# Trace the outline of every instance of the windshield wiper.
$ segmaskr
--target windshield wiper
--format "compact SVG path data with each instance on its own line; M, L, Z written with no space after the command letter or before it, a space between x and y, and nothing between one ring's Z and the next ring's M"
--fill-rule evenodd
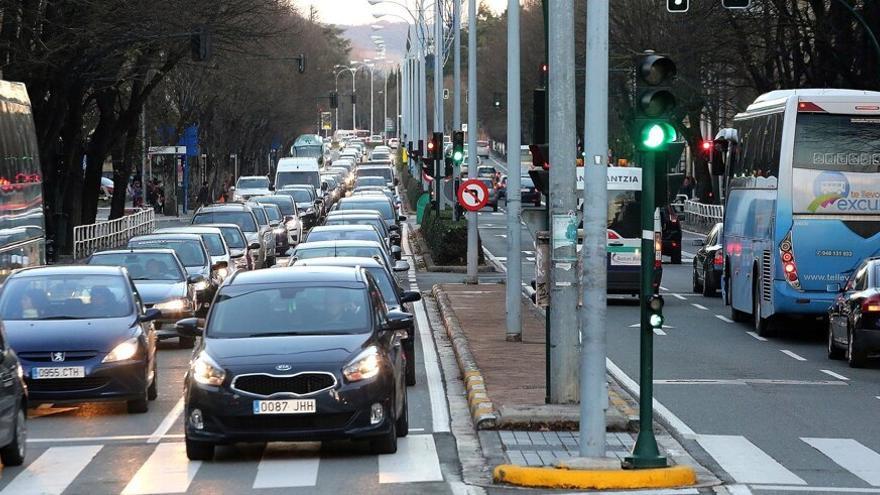
M292 332L273 332L261 333L251 334L247 337L263 337L286 336L293 336L304 335L304 332L296 332L290 331Z
M36 318L34 320L73 320L86 319L89 317L82 317L66 315L52 315Z

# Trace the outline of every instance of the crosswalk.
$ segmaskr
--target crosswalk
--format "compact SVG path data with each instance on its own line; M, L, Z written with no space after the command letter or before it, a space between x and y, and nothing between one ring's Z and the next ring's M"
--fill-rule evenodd
M789 454L784 462L775 458L744 436L734 435L702 435L696 435L697 442L735 482L754 487L786 486L788 491L815 491L817 483L827 480L832 473L840 473L836 478L838 484L842 481L852 485L852 491L863 489L865 493L880 493L876 488L880 487L880 454L854 439L848 438L826 438L800 437L795 445L787 449ZM810 449L821 454L821 458L808 462L804 460L813 458ZM862 487L868 484L872 489ZM799 451L802 447L808 450Z
M319 491L325 482L334 486L345 481L346 473L332 473L338 469L321 469L322 463L327 462L332 466L340 460L340 452L324 452L321 442L267 444L258 459L245 453L234 459L223 458L210 462L189 461L186 457L184 442L170 441L156 444L139 444L135 446L126 443L66 446L52 446L40 453L22 468L4 468L0 477L0 495L60 495L64 493L120 493L126 495L174 494L200 490L200 482L210 485L221 483L248 484L251 490L309 488ZM399 439L397 454L377 456L357 453L344 453L346 464L359 473L348 492L355 493L367 484L381 485L440 482L444 481L434 434L418 434ZM229 472L229 479L217 479L218 467ZM83 487L94 487L97 483L105 489L97 492ZM101 473L98 479L86 479L96 472ZM102 466L89 467L94 463Z

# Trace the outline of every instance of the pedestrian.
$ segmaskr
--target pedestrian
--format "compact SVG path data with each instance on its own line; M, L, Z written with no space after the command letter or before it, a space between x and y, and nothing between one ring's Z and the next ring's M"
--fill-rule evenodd
M678 194L686 195L689 199L693 197L694 186L694 182L692 176L685 176L679 189Z
M210 202L210 194L208 189L208 185L207 181L203 181L203 182L197 194L197 203L201 206L207 206Z
M132 194L132 202L134 208L139 208L143 207L143 189L139 180L135 180L133 183Z

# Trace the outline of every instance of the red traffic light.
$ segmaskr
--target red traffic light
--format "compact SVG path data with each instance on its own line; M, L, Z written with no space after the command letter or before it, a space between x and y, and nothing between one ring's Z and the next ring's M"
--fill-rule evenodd
M707 140L703 140L700 146L701 146L702 151L707 152L711 151L714 145L713 141Z
M435 147L435 144L433 140L429 140L428 143L428 150L429 152L433 152Z

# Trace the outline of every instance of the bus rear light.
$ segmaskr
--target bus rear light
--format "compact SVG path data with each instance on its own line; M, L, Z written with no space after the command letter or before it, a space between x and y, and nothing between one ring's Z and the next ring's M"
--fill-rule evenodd
M717 251L714 256L713 263L716 266L723 266L723 256L721 251Z
M785 278L789 285L797 290L801 290L796 262L792 249L791 232L789 231L786 236L779 245L780 257Z
M798 103L798 112L825 112L823 109L814 103L810 102L805 102L803 101Z

